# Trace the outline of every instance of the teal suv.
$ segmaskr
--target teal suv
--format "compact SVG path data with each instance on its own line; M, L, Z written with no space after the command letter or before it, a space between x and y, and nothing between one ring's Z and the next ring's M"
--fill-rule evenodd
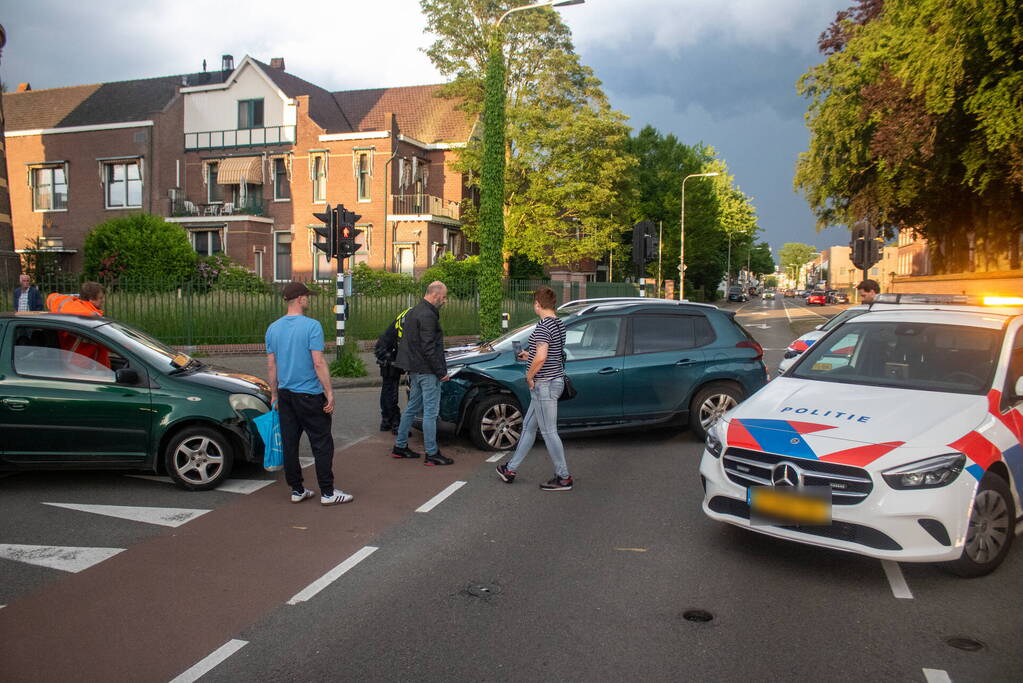
M559 433L590 433L608 430L688 423L695 436L702 440L708 428L727 411L766 384L768 377L761 346L734 320L734 313L709 305L686 302L648 301L637 299L573 302L557 311L566 324L566 371L578 392L577 398L559 403ZM529 394L525 379L526 363L516 360L515 349L526 345L535 323L517 329L492 342L476 347L449 352L447 361L452 380L443 384L440 411L441 428L468 433L475 445L487 450L513 449L519 439Z

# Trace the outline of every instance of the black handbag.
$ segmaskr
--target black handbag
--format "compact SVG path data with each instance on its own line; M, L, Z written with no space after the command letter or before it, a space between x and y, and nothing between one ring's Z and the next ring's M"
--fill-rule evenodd
M562 392L557 401L567 401L573 399L577 396L577 391L567 374L563 374L564 387Z

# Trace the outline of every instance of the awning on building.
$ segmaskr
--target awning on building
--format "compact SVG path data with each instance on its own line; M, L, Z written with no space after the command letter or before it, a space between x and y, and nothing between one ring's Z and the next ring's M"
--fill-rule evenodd
M262 165L262 157L230 157L220 161L217 170L217 183L223 185L237 185L245 183L256 184L263 184Z

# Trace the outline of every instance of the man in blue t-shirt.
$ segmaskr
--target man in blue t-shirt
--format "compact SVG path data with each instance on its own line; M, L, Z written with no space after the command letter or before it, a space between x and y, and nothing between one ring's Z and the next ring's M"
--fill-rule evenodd
M307 433L314 458L322 505L334 505L350 502L353 496L335 488L332 465L334 449L331 427L331 416L335 405L328 367L323 355L324 339L322 327L318 321L303 315L308 308L311 291L302 283L292 282L285 285L283 295L287 303L287 314L268 326L265 342L268 359L268 374L273 403L279 411L285 478L291 489L291 502L299 503L315 495L305 488L298 453L302 432Z

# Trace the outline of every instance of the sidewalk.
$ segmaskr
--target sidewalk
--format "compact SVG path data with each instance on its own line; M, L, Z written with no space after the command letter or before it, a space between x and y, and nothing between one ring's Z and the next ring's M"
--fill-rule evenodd
M257 354L210 354L199 358L217 369L252 375L263 379L267 378L267 358L265 353ZM333 389L339 389L380 386L382 382L374 354L368 351L361 351L359 355L366 367L367 376L357 378L331 377ZM326 351L325 356L329 364L334 358L334 351Z

